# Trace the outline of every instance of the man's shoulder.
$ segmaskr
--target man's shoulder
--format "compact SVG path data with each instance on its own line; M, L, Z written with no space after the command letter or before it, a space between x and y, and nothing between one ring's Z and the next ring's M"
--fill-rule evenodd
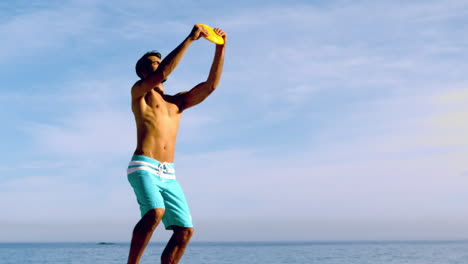
M143 95L141 91L142 89L142 80L139 80L135 82L131 89L131 93L132 99L134 99L142 97Z
M133 85L131 89L133 93L133 90L140 88L143 82L143 80L140 80L136 81Z

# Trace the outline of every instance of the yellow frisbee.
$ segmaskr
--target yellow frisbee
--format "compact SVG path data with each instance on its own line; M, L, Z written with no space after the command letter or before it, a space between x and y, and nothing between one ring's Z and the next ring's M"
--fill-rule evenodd
M220 36L214 32L213 28L210 27L210 26L203 24L198 24L198 25L203 27L207 30L209 35L206 37L205 38L210 41L216 44L222 45L223 43L224 45L224 39Z

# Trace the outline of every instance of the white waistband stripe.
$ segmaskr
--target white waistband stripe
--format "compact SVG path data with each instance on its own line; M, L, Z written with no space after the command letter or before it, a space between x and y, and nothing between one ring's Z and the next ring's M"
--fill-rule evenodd
M143 170L148 171L162 178L169 179L176 179L176 177L175 175L167 174L163 172L158 171L147 167L143 167L143 166L141 167L136 167L128 168L127 170L127 174L130 174L137 171Z
M168 167L166 162L160 163L159 167L153 164L147 162L141 161L130 161L129 166L142 165L148 166L154 169L159 170L163 169L165 173L175 173L175 169L173 168Z

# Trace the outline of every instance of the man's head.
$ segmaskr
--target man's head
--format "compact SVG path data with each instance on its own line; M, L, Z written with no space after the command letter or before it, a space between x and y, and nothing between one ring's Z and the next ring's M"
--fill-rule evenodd
M158 51L154 50L146 53L138 60L135 67L136 73L141 79L147 78L146 77L157 69L161 61L161 55Z

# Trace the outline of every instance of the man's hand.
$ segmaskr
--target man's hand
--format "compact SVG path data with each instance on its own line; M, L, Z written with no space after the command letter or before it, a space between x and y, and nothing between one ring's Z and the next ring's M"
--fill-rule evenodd
M209 34L206 29L202 26L198 25L194 25L194 26L189 36L190 39L196 41L194 40L198 40L201 37L205 37L209 35Z
M214 32L218 35L221 36L224 40L224 44L223 44L219 46L226 45L227 39L227 33L222 30L219 28L214 28Z

